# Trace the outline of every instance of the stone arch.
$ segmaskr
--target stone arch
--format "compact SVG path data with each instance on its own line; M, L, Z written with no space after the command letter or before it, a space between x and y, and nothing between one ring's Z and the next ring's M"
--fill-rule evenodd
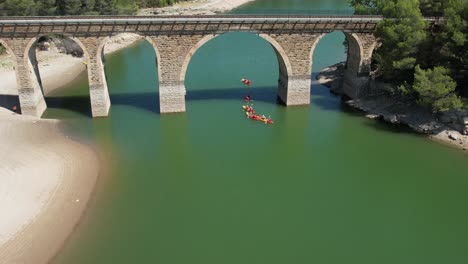
M200 48L208 42L222 34L217 35L214 34L210 35L206 35L191 48L188 53L185 57L184 61L183 61L179 79L179 81L184 82L185 82L186 73L188 69L188 67L193 56L197 51Z
M102 79L105 84L106 88L107 87L107 83L106 74L104 70L104 48L111 38L120 35L118 34L115 35L106 37L100 42L97 52L97 58L101 58L98 61L99 65L102 69ZM137 33L130 33L136 35L147 41L153 48L156 55L156 66L158 77L161 77L161 67L159 62L161 61L161 56L155 42L151 38L147 36L143 36Z
M156 44L152 38L148 36L144 36L140 34L131 32L133 33L130 34L138 35L143 39L150 43L153 48L156 55L156 62L158 75L160 78L160 71L161 73L160 67L160 63L161 59L159 50ZM102 62L104 62L104 48L107 43L108 45L109 40L113 37L117 36L118 35L112 35L114 36L109 36L105 38L101 41L99 46L98 48L98 52L97 56L99 59L100 57Z
M350 33L344 32L345 35L348 42L348 46L347 69L349 73L355 75L355 76L368 74L371 69L371 63L373 52L377 44L375 37L371 34L366 34Z
M13 51L7 43L7 42L0 38L0 44L6 49L7 53L11 55L11 56L15 56L14 52ZM14 60L14 64L16 67L16 60Z
M313 58L315 51L315 50L317 46L320 41L326 34L319 34L314 40L312 44L310 55L310 62L309 67L310 67L308 72L312 73L313 67Z
M363 63L362 61L363 55L363 46L359 37L354 33L344 33L348 44L348 48L346 65L346 69L351 73L354 75L356 75L361 72L361 67Z
M266 34L260 34L259 36L266 40L271 45L277 56L278 62L279 62L280 72L280 77L282 76L286 76L286 77L291 75L293 70L290 60L282 46L274 39L270 36Z
M251 33L257 35L270 44L274 51L276 55L278 61L279 67L279 91L283 87L287 87L288 83L288 77L292 74L293 70L291 63L287 54L279 42L278 42L268 34L258 34L246 31L246 33ZM185 82L186 73L189 65L193 56L197 51L201 47L211 40L219 36L231 32L227 32L222 34L216 34L206 35L191 48L185 57L184 61L183 61L179 78L179 81L183 83Z
M44 93L41 76L40 75L38 64L36 56L36 51L33 45L42 37L47 36L47 34L39 35L32 38L26 46L24 53L25 65L29 65L30 68L44 96ZM81 49L83 53L83 60L86 61L89 59L89 55L88 51L83 43L78 39L72 36L65 34L58 34L61 36L69 39L78 45Z
M370 71L370 62L375 45L375 41L368 43L363 41L363 37L356 33L352 33L340 31L336 31L343 33L346 39L348 44L347 49L346 68L347 72L356 76ZM313 56L316 48L319 42L325 35L330 33L325 33L327 34L322 34L318 37L316 39L312 47L311 54L311 59L312 63L311 67L313 68Z
M13 50L7 42L0 38L0 45L2 45L4 47L11 58L13 62L13 68L15 72L16 78L16 84L15 95L18 95L18 79L17 81L18 75L16 74L17 68L17 60L16 55Z

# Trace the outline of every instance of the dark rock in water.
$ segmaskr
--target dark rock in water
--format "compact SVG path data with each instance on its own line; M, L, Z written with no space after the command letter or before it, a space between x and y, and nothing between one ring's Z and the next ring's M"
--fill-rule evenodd
M396 124L400 123L400 122L397 116L395 115L386 115L385 117L384 115L384 120L393 124Z
M459 136L456 134L452 132L451 132L448 137L452 140L456 140L455 141L459 139Z
M462 124L468 127L468 117L463 117L462 120Z

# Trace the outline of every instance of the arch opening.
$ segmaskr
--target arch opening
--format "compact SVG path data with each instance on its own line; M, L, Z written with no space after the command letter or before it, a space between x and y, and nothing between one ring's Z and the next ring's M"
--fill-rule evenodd
M206 36L193 46L186 56L182 66L179 80L187 87L187 100L218 99L240 100L249 93L240 81L243 77L252 80L252 92L255 100L270 103L277 101L277 95L281 92L282 82L287 86L287 78L291 75L292 69L288 56L279 43L271 37L267 35L248 32L228 32L223 34Z
M363 45L358 35L351 33L339 31L335 31L330 33L320 35L314 44L311 52L312 60L312 75L314 80L317 79L317 83L330 87L332 92L339 94L343 94L343 84L346 76L359 76L363 70ZM321 89L317 88L312 90L322 94Z
M77 38L59 34L50 34L35 37L27 44L24 57L32 73L32 84L40 89L49 109L45 113L45 117L52 117L63 116L64 112L61 110L69 110L76 113L90 114L89 92L87 88L88 81L86 67L85 63L89 57L85 46Z
M139 108L153 112L159 112L159 103L158 96L160 73L160 54L153 38L141 36L135 33L125 33L109 37L103 40L98 50L97 56L102 64L102 77L109 92L111 103L114 105L122 105ZM138 47L136 48L122 49L127 47Z
M16 59L12 49L4 40L0 39L0 98L0 106L11 110L18 109L17 111L19 112L19 105L20 107L18 92L17 88L16 71Z
M312 50L313 61L319 64L314 66L313 73L314 77L318 75L318 83L330 87L332 92L345 95L352 98L356 98L369 93L369 75L371 68L371 61L374 48L376 44L375 39L371 34L361 34L337 31L327 34L317 47L317 53L314 46ZM327 47L332 47L340 42L344 44L343 47L344 52L334 56L332 61L323 58L323 53L327 53ZM320 88L314 88L319 92Z

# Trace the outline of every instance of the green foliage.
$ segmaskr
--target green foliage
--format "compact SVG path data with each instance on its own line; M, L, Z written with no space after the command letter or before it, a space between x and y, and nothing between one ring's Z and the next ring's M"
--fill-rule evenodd
M379 77L385 81L399 85L399 91L404 94L411 94L415 91L412 88L415 76L415 65L419 64L424 68L433 68L441 65L447 70L446 74L452 78L458 85L456 91L463 95L468 96L468 0L349 0L358 14L382 14L386 19L378 24L376 34L382 44L374 53L374 62L377 67ZM458 104L449 105L454 102L457 103L455 95L445 97L436 104L438 109L445 109L447 105L453 108ZM444 23L430 27L423 19L423 16L444 16Z
M118 11L116 7L116 0L96 0L95 9L99 14L104 15L108 15L117 14L118 12Z
M57 9L55 0L36 0L36 5L35 10L36 8L36 14L40 16L51 16L56 14Z
M406 80L410 80L417 60L416 58L419 50L419 45L427 38L426 28L426 24L419 11L419 4L417 0L388 0L386 5L381 9L384 16L391 19L386 19L379 24L376 31L375 35L383 41L382 46L376 52L375 59L380 67L383 79L396 83L400 83Z
M5 0L4 2L0 4L0 15L19 16L26 16L35 15L35 2L32 0Z
M350 4L354 7L355 13L361 15L382 14L382 10L386 2L385 0L349 0Z
M95 0L82 0L81 3L81 14L84 15L95 15L99 14L98 12L94 10L95 4Z
M6 49L1 43L0 46L0 55L4 54L5 52L6 54Z
M134 14L137 12L138 8L138 6L136 2L135 2L124 5L117 4L116 8L117 12L117 14L121 15L125 15Z
M131 15L136 13L138 8L163 6L172 5L178 2L187 0L0 0L0 16L25 16L38 15L43 16L66 15Z
M81 13L81 0L57 0L56 2L58 14L61 15L80 15Z
M449 0L444 11L445 22L442 28L442 32L436 36L434 43L439 48L440 52L437 53L438 57L438 62L451 70L452 75L459 85L461 84L460 90L468 96L468 89L467 85L468 79L468 30L466 24L468 20L468 0Z
M418 98L418 103L432 107L433 111L438 112L445 112L451 110L459 110L463 108L463 103L459 97L454 92L456 88L456 83L449 75L449 70L443 67L435 67L432 69L423 70L417 65L415 69L414 82L412 89L416 94Z
M442 16L444 11L444 5L447 0L420 0L420 5L421 13L425 16Z

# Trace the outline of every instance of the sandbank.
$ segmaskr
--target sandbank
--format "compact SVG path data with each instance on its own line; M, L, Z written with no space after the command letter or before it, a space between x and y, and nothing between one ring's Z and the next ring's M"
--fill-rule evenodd
M71 140L61 133L59 127L60 121L54 120L45 120L32 117L18 115L0 107L0 210L2 217L0 217L0 263L7 263L38 264L47 263L59 250L79 220L85 208L96 181L99 171L98 156L88 147Z

